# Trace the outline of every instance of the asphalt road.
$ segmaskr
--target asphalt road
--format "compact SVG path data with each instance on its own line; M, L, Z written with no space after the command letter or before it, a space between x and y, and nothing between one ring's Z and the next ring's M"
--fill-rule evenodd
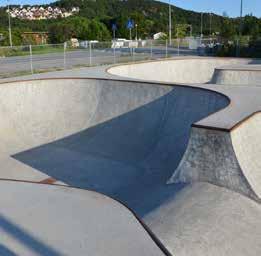
M154 47L151 55L151 48L142 48L136 49L133 55L130 49L115 49L115 55L113 49L107 49L99 50L95 49L91 51L91 57L88 49L85 50L83 49L75 51L70 51L66 52L65 57L63 52L56 53L42 54L33 55L32 60L32 65L34 72L45 71L56 69L69 69L73 67L82 66L86 66L90 65L92 66L106 64L144 60L151 58L154 59L162 58L166 57L166 51L165 47L159 47L155 48ZM21 74L31 72L31 60L29 55L27 56L20 56L12 57L0 58L0 78L11 76L17 74ZM167 56L170 57L178 55L178 49L174 48L170 48L168 52ZM179 54L184 55L195 55L194 51L184 49L179 51Z

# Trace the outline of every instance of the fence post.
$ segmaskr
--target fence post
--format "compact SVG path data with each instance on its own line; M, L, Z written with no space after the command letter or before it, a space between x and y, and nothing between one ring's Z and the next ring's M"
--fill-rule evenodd
M113 53L114 61L114 65L116 62L116 48L115 50L116 44L114 39L113 44Z
M30 62L31 74L34 74L33 67L33 58L32 49L32 45L29 45L30 57Z
M166 40L166 44L165 55L166 59L168 56L168 40Z
M89 44L89 65L92 66L92 45L90 41Z
M133 54L131 45L129 43L130 54L131 60L133 55Z
M178 56L180 56L180 38L177 39L178 47Z
M64 42L64 71L66 68L66 52L67 46L67 42Z
M135 45L133 45L132 50L132 61L135 62Z
M240 57L240 42L238 38L236 40L236 57Z
M153 57L153 44L151 39L150 44L150 59L154 58Z

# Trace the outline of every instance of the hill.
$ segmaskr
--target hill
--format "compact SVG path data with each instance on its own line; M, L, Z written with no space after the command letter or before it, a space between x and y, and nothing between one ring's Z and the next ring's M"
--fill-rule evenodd
M129 34L125 27L126 20L129 18L133 19L139 26L142 37L149 37L153 34L160 31L167 31L168 27L169 9L168 4L157 1L149 0L95 0L97 1L89 0L80 1L76 0L62 0L51 4L54 6L58 6L62 8L71 9L74 5L80 7L80 16L88 18L97 18L106 24L109 29L112 22L117 23L119 28L119 34L126 37ZM192 24L194 28L194 32L200 34L201 13L186 10L173 6L172 5L173 18L172 20L174 28L176 24ZM212 15L212 25L213 31L221 29L223 17L216 15ZM205 34L208 34L210 29L210 18L209 14L205 14L204 30Z
M73 7L80 7L79 13L75 16L62 19L33 21L12 19L12 24L15 44L19 44L23 43L20 35L22 31L48 31L50 34L50 43L59 43L70 38L71 36L75 36L83 40L89 40L93 39L104 40L110 40L112 36L111 28L113 24L117 24L117 29L116 36L121 37L128 38L129 34L125 24L130 17L138 26L138 33L140 38L151 38L153 34L161 31L168 32L168 4L157 1L149 0L61 0L50 4L54 8L55 6L69 10ZM203 16L203 34L208 35L212 32L216 32L222 36L230 38L238 34L239 23L239 19L232 19L213 14L205 13ZM173 34L175 37L177 24L189 24L193 26L193 35L200 35L201 13L186 10L173 6L172 11ZM243 34L257 36L261 34L261 21L254 17L248 15L247 22L243 28ZM0 8L0 32L8 37L7 31L8 23L8 17L4 8ZM8 40L4 40L2 44L8 44ZM189 29L185 32L189 34Z

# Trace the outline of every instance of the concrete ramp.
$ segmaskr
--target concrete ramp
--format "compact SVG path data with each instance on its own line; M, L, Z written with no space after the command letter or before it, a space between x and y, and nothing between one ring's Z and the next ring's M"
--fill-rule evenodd
M230 130L221 130L194 126L192 129L190 140L187 150L179 166L172 177L169 182L191 182L200 181L207 182L228 188L241 193L257 200L261 199L261 167L260 163L261 155L261 116L258 112Z
M261 63L259 60L259 65L235 65L219 67L216 67L215 70L214 74L212 78L211 83L215 84L230 85L254 85L261 86ZM258 61L253 62L258 64Z
M206 83L226 85L257 85L261 84L261 60L234 58L184 58L179 58L149 62L130 64L112 67L108 69L109 73L118 76L144 80L147 80L163 82L168 82L180 84L201 84Z
M214 73L216 68L224 66L237 65L244 65L256 63L260 63L261 62L249 59L231 58L201 58L197 57L193 58L189 58L183 57L184 58L179 58L140 63L122 65L113 67L108 69L108 72L111 74L123 77L145 80L149 80L154 81L175 83L180 84L199 84L208 83L212 81Z

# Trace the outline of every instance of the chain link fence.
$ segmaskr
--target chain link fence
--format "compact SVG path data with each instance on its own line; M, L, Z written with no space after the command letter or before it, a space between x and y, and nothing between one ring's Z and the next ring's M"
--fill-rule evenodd
M199 56L214 55L214 48L221 45L217 40L196 38L188 38L186 39L174 39L170 42L167 40L139 40L137 41L121 40L105 42L91 41L83 41L69 42L62 44L32 45L12 47L0 47L0 78L51 71L70 69L80 67L86 67L110 64L125 63L149 60L168 58L179 56Z

